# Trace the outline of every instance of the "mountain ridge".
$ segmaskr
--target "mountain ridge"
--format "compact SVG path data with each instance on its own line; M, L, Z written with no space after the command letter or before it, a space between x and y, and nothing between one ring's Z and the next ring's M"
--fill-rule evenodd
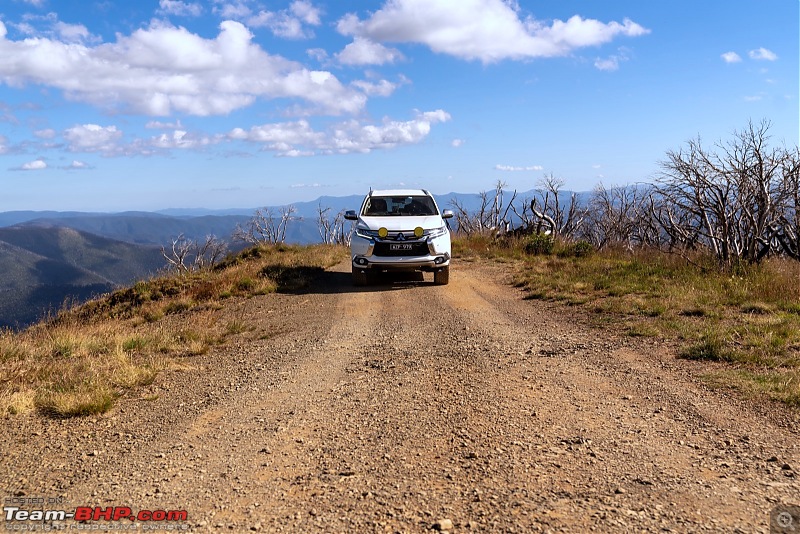
M0 229L0 272L5 273L0 280L0 328L23 328L69 303L83 301L155 274L165 263L159 247L137 245L100 236L65 227L49 226L13 226Z

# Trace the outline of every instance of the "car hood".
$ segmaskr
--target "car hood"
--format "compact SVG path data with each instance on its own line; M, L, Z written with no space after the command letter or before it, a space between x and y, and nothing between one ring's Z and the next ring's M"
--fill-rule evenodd
M382 227L386 228L389 231L403 231L412 230L417 227L421 227L425 230L439 228L444 225L441 216L363 216L359 218L359 223L366 226L371 230L377 230Z

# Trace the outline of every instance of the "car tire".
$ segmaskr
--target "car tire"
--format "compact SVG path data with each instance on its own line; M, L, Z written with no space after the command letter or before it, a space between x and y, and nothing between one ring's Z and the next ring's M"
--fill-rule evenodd
M368 272L362 270L353 268L352 273L352 279L353 285L358 287L367 286L369 282Z
M447 266L435 272L434 273L434 283L437 285L447 285L449 282L449 266Z

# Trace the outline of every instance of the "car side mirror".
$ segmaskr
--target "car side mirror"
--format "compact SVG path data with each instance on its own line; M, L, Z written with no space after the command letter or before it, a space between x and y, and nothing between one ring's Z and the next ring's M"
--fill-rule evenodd
M348 210L345 212L344 219L354 221L358 219L358 217L355 211L353 210Z
M442 218L444 219L448 219L453 217L454 215L453 211L448 209L444 209L442 213Z

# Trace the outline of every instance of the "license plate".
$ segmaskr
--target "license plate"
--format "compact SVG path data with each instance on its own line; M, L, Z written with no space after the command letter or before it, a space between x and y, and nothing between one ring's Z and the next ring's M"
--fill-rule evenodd
M390 244L390 247L389 247L391 251L411 251L412 249L412 244L408 243L404 243L402 244Z

